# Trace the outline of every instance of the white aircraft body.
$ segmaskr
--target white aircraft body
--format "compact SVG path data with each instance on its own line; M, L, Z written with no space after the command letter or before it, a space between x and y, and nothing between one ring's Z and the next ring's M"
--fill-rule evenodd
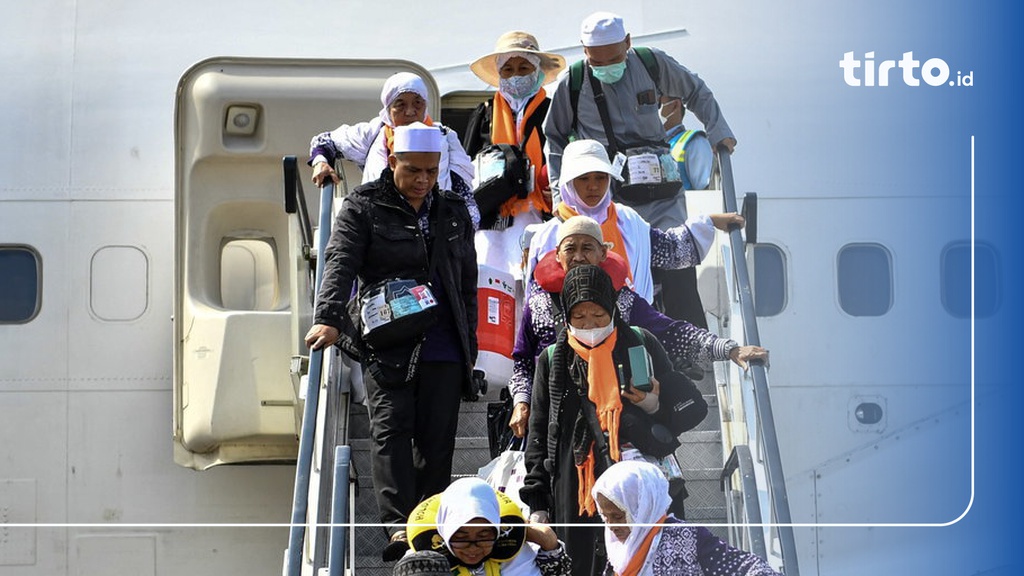
M66 0L5 5L0 25L0 281L12 287L0 305L0 576L278 574L282 568L295 479L296 399L288 365L310 320L303 260L294 254L299 226L282 211L280 157L297 155L315 219L316 200L305 161L309 137L340 124L374 117L382 78L401 68L423 72L437 92L432 114L488 89L467 67L507 29L526 29L570 61L579 60L578 22L602 8L622 14L634 44L660 47L707 80L740 142L732 161L737 191L758 194L755 269L761 343L771 350L771 401L802 575L925 573L941 566L963 574L997 573L1011 565L1002 551L976 555L964 546L979 527L976 497L977 418L1000 400L975 388L973 332L994 334L1011 304L1004 277L1010 267L995 230L974 217L974 152L998 146L990 119L971 127L954 109L1004 109L990 70L997 46L983 43L980 28L1006 25L1001 8L867 2L530 2L488 5L458 0L434 4L286 2L112 2ZM732 303L712 261L700 272L705 304L721 332L743 341L728 325ZM734 432L756 420L753 397L735 398L748 409L734 414L724 387L721 410ZM255 133L233 132L230 114L252 112L260 119ZM690 210L721 208L720 196L693 194ZM981 190L978 207L996 222L998 201ZM210 387L217 379L251 383L249 387ZM974 319L968 280L976 272ZM244 192L227 199L225 185Z

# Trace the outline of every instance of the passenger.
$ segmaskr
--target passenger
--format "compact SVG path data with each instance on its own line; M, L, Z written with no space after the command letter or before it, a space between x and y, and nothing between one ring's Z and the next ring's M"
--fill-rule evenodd
M662 96L660 114L668 143L673 158L677 162L683 189L680 193L685 201L685 190L705 190L710 183L713 172L715 158L713 149L705 134L698 130L688 130L683 123L684 109L681 100Z
M325 267L312 327L304 339L315 350L338 342L361 357L370 417L372 477L382 520L400 553L405 546L403 529L408 514L421 499L444 489L450 481L460 398L472 395L470 369L477 355L476 326L476 264L471 225L465 203L455 194L440 190L436 184L439 159L446 142L438 128L415 124L396 128L391 157L379 180L357 187L343 202L324 255ZM395 278L430 284L435 301L435 321L423 334L409 333L407 339L390 346L370 347L362 330L346 311L354 283L358 281L360 300L376 284Z
M653 74L644 59L632 46L621 17L607 12L598 12L586 17L581 26L581 39L587 64L582 71L586 77L573 96L571 85L573 74L565 74L560 78L544 128L549 176L553 189L565 181L563 155L571 137L596 140L622 153L631 148L657 143L667 147L666 136L659 114L659 95L680 99L703 122L711 142L732 152L737 143L712 93L703 80L657 48L645 49L655 64ZM654 278L660 284L665 313L672 318L685 319L698 326L708 327L697 290L695 270L691 268L658 267ZM624 198L616 193L616 200L632 207L653 227L669 230L686 222L686 209L683 194L676 194L658 199L647 197ZM594 85L603 93L612 134L605 130L595 95Z
M617 293L609 276L598 267L587 264L570 269L565 278L561 298L568 328L561 331L555 344L538 358L529 423L530 434L525 457L527 473L520 497L533 512L530 521L559 523L596 522L596 509L590 491L597 476L624 455L634 452L660 459L671 455L680 444L676 436L703 421L708 408L699 390L688 380L673 371L667 355L650 331L629 328L615 312ZM579 575L589 575L604 562L594 560L600 530L585 526L558 529ZM649 393L633 387L628 348L642 346L650 356L653 373Z
M444 137L446 145L442 147L437 182L440 190L453 191L464 199L475 228L479 223L479 215L471 190L474 171L471 160L462 147L455 131L432 121L427 112L429 98L426 85L418 75L402 71L389 77L382 88L381 97L382 108L377 118L352 125L342 125L332 131L319 134L311 140L309 165L313 167L312 182L321 187L328 177L336 184L341 180L332 165L340 158L356 163L363 172L363 185L377 180L389 164L395 128L417 122L437 126Z
M768 351L758 346L741 346L731 339L721 338L710 332L684 321L673 320L662 314L626 285L626 267L620 256L608 250L599 223L586 216L574 216L559 224L557 232L557 248L544 256L535 268L533 280L528 286L521 322L512 355L514 362L513 374L509 382L509 389L513 399L513 411L509 426L517 437L524 437L527 427L536 358L550 345L554 343L558 332L564 324L564 314L559 300L565 276L570 269L586 264L599 266L607 272L617 290L616 306L619 316L625 324L645 328L657 337L677 367L687 363L698 366L708 366L712 361L731 360L745 369L748 360L767 358Z
M714 228L727 230L732 226L743 226L745 220L736 213L704 215L691 218L681 225L664 231L652 226L633 209L613 201L611 191L611 178L622 180L610 163L604 146L594 140L578 140L569 144L564 151L563 177L560 185L561 201L555 208L556 219L547 222L533 235L529 249L527 275L531 274L538 260L557 246L557 231L560 222L577 215L588 215L601 225L605 239L611 243L611 249L629 264L629 278L633 289L648 302L653 302L654 290L651 269L673 269L696 266L707 253L714 238ZM706 328L706 320L699 323L690 322Z
M571 576L573 564L552 527L542 524L525 524L521 511L511 499L495 490L480 478L462 478L455 481L441 494L422 503L411 516L408 528L413 548L429 548L446 555L451 565L453 574L469 576ZM426 526L415 521L426 517L435 518L436 526Z
M780 576L764 559L728 545L703 527L687 524L675 518L668 512L670 501L667 482L659 467L645 462L625 461L613 465L597 479L592 492L600 514L606 524L604 538L609 564L606 574L620 576L673 576L706 574L719 576Z
M521 31L510 31L499 37L494 52L479 58L470 67L477 77L497 89L492 100L482 103L471 116L463 142L469 155L474 156L490 144L508 144L518 146L531 161L533 173L533 187L525 198L512 197L502 204L495 218L484 217L482 228L488 230L477 235L477 247L483 262L511 273L517 280L522 278L522 249L518 241L527 225L541 222L549 217L552 209L551 194L547 179L543 149L545 140L541 127L551 101L542 86L552 81L565 66L564 58L559 55L540 51L535 36Z

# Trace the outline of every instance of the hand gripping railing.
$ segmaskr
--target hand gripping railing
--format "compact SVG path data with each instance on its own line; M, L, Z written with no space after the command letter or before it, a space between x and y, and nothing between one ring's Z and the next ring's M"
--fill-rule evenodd
M760 440L765 456L770 499L774 522L777 526L786 576L798 576L796 545L792 529L789 505L764 363L760 361L752 361L750 367L753 383ZM746 263L744 242L740 231L737 227L729 232L729 238L743 323L745 345L761 346L757 325L749 272ZM737 212L737 206L730 154L724 147L719 147L718 154L721 165L723 194L726 212Z
M308 510L311 470L314 452L319 392L323 369L324 349L311 352L307 382L306 397L300 434L289 539L285 562L285 576L300 576L301 572ZM334 187L330 181L321 190L319 220L319 233L313 293L318 293L323 273L325 260L323 256L330 235ZM303 242L309 241L312 235L309 225L308 216L303 217L305 206L295 158L287 157L283 160L285 176L286 209L298 209L303 228ZM347 465L341 469L346 478L336 478L334 483L348 486ZM344 540L336 558L343 563L344 555Z

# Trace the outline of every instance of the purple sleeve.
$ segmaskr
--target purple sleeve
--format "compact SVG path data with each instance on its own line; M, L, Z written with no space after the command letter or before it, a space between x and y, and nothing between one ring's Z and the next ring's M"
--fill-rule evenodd
M629 319L629 323L646 329L656 336L674 362L681 358L689 361L694 364L703 366L717 360L728 360L730 351L739 345L730 339L721 338L707 330L696 326L686 321L672 319L659 312L644 299L633 293L633 301Z
M519 329L512 353L514 363L512 375L509 382L509 389L514 403L524 402L530 405L531 399L532 385L535 368L535 361L537 354L537 342L534 336L531 307L529 298L527 298L524 305Z
M317 135L311 140L310 147L310 154L307 163L311 164L313 159L318 156L322 156L326 158L329 164L333 165L336 159L341 156L336 146L334 141L331 137L331 132L329 131Z

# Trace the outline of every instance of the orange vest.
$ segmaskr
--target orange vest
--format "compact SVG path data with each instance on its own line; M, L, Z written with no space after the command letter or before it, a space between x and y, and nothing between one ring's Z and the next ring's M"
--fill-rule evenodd
M521 146L533 166L535 187L524 200L513 196L501 206L500 212L502 217L512 216L526 212L533 206L540 212L552 212L551 200L543 194L542 184L538 174L545 163L539 130L532 131L527 141L523 142L523 130L529 118L546 98L546 93L542 87L528 103L521 122L515 126L515 115L500 92L496 92L493 100L491 126L491 143L496 144L508 144Z

